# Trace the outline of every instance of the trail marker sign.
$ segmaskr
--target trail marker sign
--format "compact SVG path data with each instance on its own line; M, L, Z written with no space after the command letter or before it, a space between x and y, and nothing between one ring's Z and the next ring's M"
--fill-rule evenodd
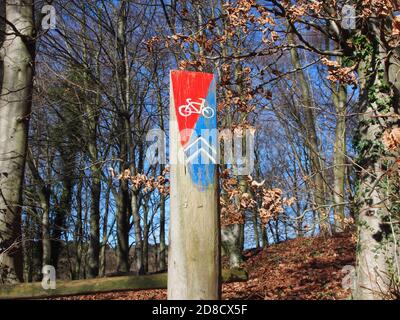
M216 82L213 74L187 71L170 71L170 178L171 182L170 203L170 225L168 273L168 298L172 300L191 299L220 299L220 244L217 167L219 161L218 146L216 90Z

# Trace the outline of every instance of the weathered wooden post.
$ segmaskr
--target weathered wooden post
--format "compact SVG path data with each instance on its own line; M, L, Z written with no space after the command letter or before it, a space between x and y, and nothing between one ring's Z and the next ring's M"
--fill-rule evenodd
M218 155L218 139L216 113L216 84L213 74L183 71L171 71L170 78L171 82L170 93L170 177L171 192L170 197L170 227L168 269L168 296L169 300L198 299L220 299L220 240L217 169Z

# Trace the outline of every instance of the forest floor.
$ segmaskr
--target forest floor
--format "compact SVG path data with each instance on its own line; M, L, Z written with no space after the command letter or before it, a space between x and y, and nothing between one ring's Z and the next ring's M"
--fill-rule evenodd
M223 299L234 300L328 300L348 299L351 290L342 288L342 281L348 273L342 271L344 266L355 266L355 236L350 234L343 234L325 239L321 237L297 239L274 245L262 250L249 250L244 253L245 259L243 266L248 272L250 278L247 282L223 284ZM64 300L162 300L167 298L166 290L142 290L144 291L120 292L106 293L58 298Z

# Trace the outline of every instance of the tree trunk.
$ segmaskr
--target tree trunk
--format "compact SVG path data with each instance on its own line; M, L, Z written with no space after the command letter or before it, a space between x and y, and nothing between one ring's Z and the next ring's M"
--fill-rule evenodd
M27 162L34 181L37 186L37 191L42 212L42 219L41 223L42 235L42 262L43 266L51 264L51 251L50 228L50 190L42 178L41 178L36 165L35 165L32 154L30 150L28 150Z
M258 249L260 246L259 226L258 221L258 214L257 210L254 210L254 211L252 214L253 229L255 240L256 248Z
M74 274L75 274L74 279L80 279L82 259L83 247L83 227L82 210L83 212L82 203L82 179L78 182L76 197L77 207L76 211L77 209L76 227L74 235L74 239L76 250L76 261Z
M145 270L144 271L143 256L143 243L144 243L142 239L142 228L140 222L140 217L139 210L137 202L137 196L136 191L133 191L131 200L132 212L134 226L135 242L135 259L136 269L139 275L140 274L144 274Z
M396 288L391 286L400 281L399 248L400 226L394 222L399 220L399 181L398 173L389 174L386 172L392 168L399 156L398 151L391 151L382 143L383 133L399 127L399 92L400 86L399 71L399 51L387 47L387 41L384 37L385 19L379 18L369 18L369 27L364 35L360 35L362 50L365 56L358 70L361 81L360 85L361 89L359 107L360 118L355 141L355 146L358 152L358 170L359 187L357 195L358 211L358 241L356 286L354 294L356 299L382 299L393 298L390 292Z
M32 91L34 67L34 48L33 0L16 0L6 2L6 18L14 28L7 24L5 40L0 50L0 56L3 61L3 80L0 98L0 188L1 192L0 201L0 283L13 283L23 280L22 252L21 247L21 222L22 188L24 175L30 112L32 100Z
M100 206L101 184L101 167L97 164L92 164L91 171L92 176L91 191L90 223L90 237L88 255L89 255L88 268L88 277L93 278L97 277L99 273L99 264L100 242ZM97 151L96 153L96 160L97 158Z
M160 239L159 256L159 271L163 271L166 270L166 251L165 230L165 222L166 224L165 217L165 196L161 194L160 205L160 236L159 234Z
M163 271L167 269L166 248L166 236L165 232L166 220L166 211L165 213L166 206L166 195L160 194L160 224L159 243L160 241L159 250L159 268L158 266L159 271ZM158 105L160 131L161 130L165 132L163 112L163 105L161 93L161 89L162 88L158 87ZM160 175L164 175L165 165L161 163L160 166Z
M2 1L0 4L0 49L3 44L4 38L5 38L6 28L5 18L6 14L5 13L6 5L5 1ZM0 93L1 91L3 80L3 60L1 57L0 62Z
M101 183L102 169L98 153L98 133L97 135L100 114L99 107L101 103L100 93L98 89L93 103L92 96L86 92L84 105L87 116L87 119L84 124L85 135L87 140L88 149L87 150L91 163L90 167L91 179L91 191L90 214L90 228L89 237L88 260L88 268L87 273L89 278L94 278L98 276L99 272L100 237L100 211ZM84 87L87 91L89 82L88 70L85 68L84 75ZM97 53L96 58L96 76L101 79L101 75ZM84 61L89 65L89 59L86 46L84 46L83 51ZM84 10L84 33L87 37L88 32L86 22L86 7Z
M305 142L311 163L310 167L313 180L313 204L318 215L320 230L321 233L330 233L329 222L324 206L325 202L325 186L322 159L320 158L319 145L316 129L315 117L313 109L313 101L308 82L302 67L300 58L296 48L293 46L290 50L292 64L297 71L296 75L298 76L299 86L301 93L301 107L303 108L305 122L303 125ZM289 44L294 45L296 44L293 32L289 26L288 39Z
M60 149L62 165L62 180L63 186L60 198L57 205L55 209L55 217L53 222L51 240L52 245L51 248L51 265L57 269L60 255L63 245L63 241L62 237L66 227L66 218L70 215L72 203L73 181L74 160L74 156L69 149L65 149L61 147Z
M261 227L262 243L262 247L265 248L269 245L268 238L267 229L266 225L262 224L261 223Z
M224 252L229 258L229 264L231 268L238 268L243 261L243 257L240 248L240 242L241 224L233 224L222 227L221 234L221 242Z
M335 223L334 228L334 232L340 232L344 230L345 208L344 202L346 170L346 116L347 94L347 90L345 85L339 85L338 89L334 91L334 101L336 112L336 127L335 132L334 155L334 166L333 170L334 178L333 196L335 208L334 209L334 219Z
M143 212L144 210L143 219L144 223L143 232L143 273L147 273L149 269L149 263L148 265L149 259L149 233L150 225L148 221L148 218L149 208L146 202L143 207ZM145 201L148 201L148 199L145 199Z
M103 225L102 236L102 243L100 253L100 265L99 276L104 277L106 273L106 260L108 233L108 220L110 205L110 193L111 183L110 181L110 185L107 190L105 204L105 209Z
M117 271L123 273L129 272L130 267L129 260L129 217L128 213L129 199L128 182L125 180L121 180L120 184L121 184L117 199L117 238L118 243L117 250Z

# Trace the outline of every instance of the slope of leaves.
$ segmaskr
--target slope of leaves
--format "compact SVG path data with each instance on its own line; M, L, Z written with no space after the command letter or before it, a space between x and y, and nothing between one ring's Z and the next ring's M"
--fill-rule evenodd
M236 283L224 285L224 299L235 299L300 300L345 299L350 295L350 291L342 288L342 281L346 274L342 272L342 268L347 265L355 265L355 239L350 235L346 234L327 239L320 238L307 238L291 240L284 243L272 246L256 254L251 251L246 253L246 265L249 272L250 280L246 283Z
M245 252L245 261L243 266L249 271L249 282L225 284L223 288L223 299L254 300L308 300L347 299L351 291L342 288L342 280L347 274L341 271L345 265L355 265L355 237L350 234L342 234L331 238L325 239L321 237L313 238L301 238L274 245L262 250L249 250ZM127 300L162 300L167 298L166 290L146 290L134 292L117 292L102 294L68 297L57 299L80 300L106 300L110 299Z

